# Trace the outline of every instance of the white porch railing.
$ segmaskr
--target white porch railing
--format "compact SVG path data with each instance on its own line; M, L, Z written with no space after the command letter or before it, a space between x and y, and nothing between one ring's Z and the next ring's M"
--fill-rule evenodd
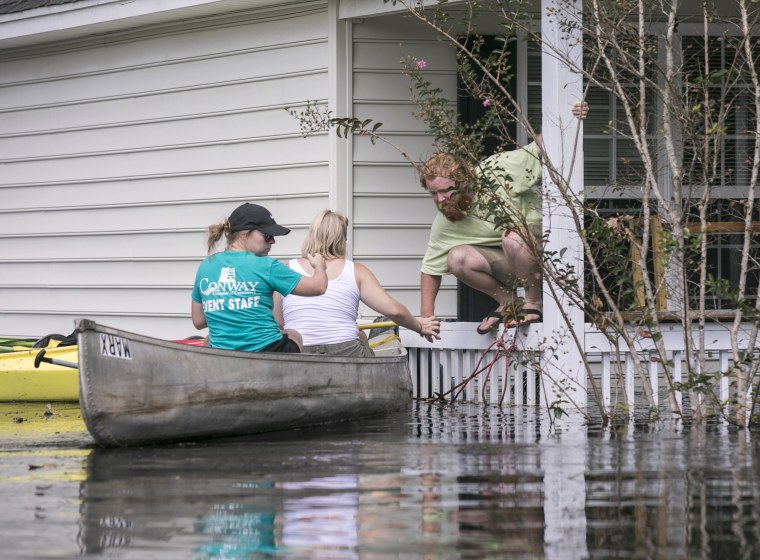
M495 357L495 349L483 355L496 340L494 335L480 336L475 331L477 323L457 322L443 322L441 330L442 339L431 344L412 331L400 329L400 339L408 351L415 397L426 398L441 396L449 400L456 394L458 400L495 404L534 405L539 403L541 356L542 326L535 325L509 333L508 342L514 342L514 350L498 360L493 367L478 374L458 392L452 390ZM601 399L605 409L624 403L632 413L638 401L645 406L641 381L635 373L633 356L624 344L618 349L614 348L603 334L587 324L585 336L586 357L591 364L592 375L601 392ZM705 327L705 348L707 352L707 373L728 372L731 366L731 349L728 323L711 323ZM648 374L655 402L664 407L669 396L662 364L656 353L653 339L644 332L636 337L636 349L642 359L647 361ZM680 324L662 324L663 339L674 382L685 380L688 367L685 362L684 339ZM716 380L716 396L723 402L737 397L727 374ZM749 342L748 328L743 329L739 341L739 348L746 352ZM682 394L675 391L675 398L680 408L684 403Z
M429 398L441 395L449 401L455 394L458 400L496 404L537 405L539 355L537 331L533 326L518 331L515 345L520 349L500 358L489 368L482 371L470 382L463 385L461 392L455 390L478 369L482 369L494 360L497 352L495 348L489 350L497 338L493 335L480 335L475 331L479 323L461 322L442 322L441 327L441 340L429 343L417 333L401 328L400 333L401 342L408 350L415 398Z

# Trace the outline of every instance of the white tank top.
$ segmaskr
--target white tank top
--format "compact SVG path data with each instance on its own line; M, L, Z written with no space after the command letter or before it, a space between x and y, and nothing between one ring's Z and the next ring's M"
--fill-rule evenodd
M320 344L332 344L350 341L358 338L358 329L357 324L360 295L356 282L353 262L346 259L344 269L338 277L329 281L326 293L320 296L307 297L291 294L282 299L284 328L297 330L302 336L304 347ZM309 276L300 265L297 259L291 259L288 264L290 268L304 275Z

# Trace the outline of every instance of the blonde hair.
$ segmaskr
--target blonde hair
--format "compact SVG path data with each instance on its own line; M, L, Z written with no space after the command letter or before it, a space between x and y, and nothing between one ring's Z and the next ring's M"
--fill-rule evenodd
M437 177L443 177L452 180L456 184L457 190L461 193L470 193L476 183L476 176L471 166L451 153L443 152L436 152L425 161L419 168L419 175L420 183L423 189L427 190L427 186L426 181L435 179Z
M315 218L310 226L302 246L302 256L316 253L320 254L326 259L345 258L349 220L345 215L329 210L324 210Z

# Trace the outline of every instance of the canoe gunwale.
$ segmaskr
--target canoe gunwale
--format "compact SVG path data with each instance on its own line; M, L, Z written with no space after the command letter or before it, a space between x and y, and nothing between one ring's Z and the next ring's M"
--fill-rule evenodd
M265 353L230 350L201 346L189 345L169 340L160 339L105 326L88 319L78 319L76 323L75 332L78 334L91 330L115 336L126 337L133 340L171 349L202 354L209 354L241 358L248 360L260 360L271 361L276 360L290 362L307 362L323 364L327 362L360 364L369 363L387 363L406 362L408 358L406 349L402 346L398 356L352 357L289 353Z

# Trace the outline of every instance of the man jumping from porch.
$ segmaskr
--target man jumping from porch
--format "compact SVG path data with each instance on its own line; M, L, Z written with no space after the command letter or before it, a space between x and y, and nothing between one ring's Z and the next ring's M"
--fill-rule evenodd
M540 257L542 233L542 206L540 197L533 188L540 180L542 167L536 142L519 149L498 153L484 160L474 169L451 154L439 152L431 156L420 168L420 183L431 195L439 211L432 224L427 250L422 262L420 286L421 292L421 316L435 316L435 302L443 275L450 273L469 286L490 296L497 304L495 310L485 317L477 329L478 334L486 334L503 322L507 329L542 321ZM498 195L506 217L507 227L499 228L489 217L487 196ZM588 105L582 101L572 106L573 115L582 120L587 115Z

